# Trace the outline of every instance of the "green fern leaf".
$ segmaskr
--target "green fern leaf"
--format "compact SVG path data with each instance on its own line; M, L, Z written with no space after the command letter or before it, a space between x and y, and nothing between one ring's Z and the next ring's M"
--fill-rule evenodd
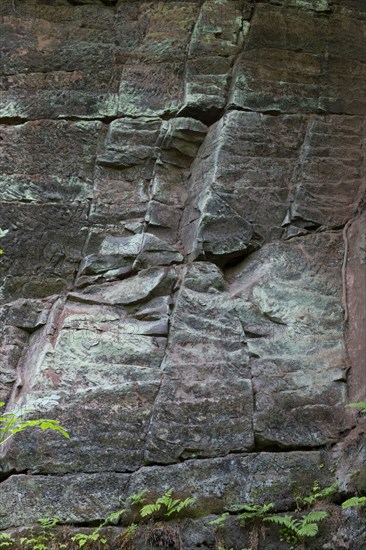
M220 516L214 520L213 519L210 523L209 521L209 525L223 525L229 516L229 514L227 511Z
M230 507L230 510L234 512L240 512L244 511L245 512L252 513L257 512L260 507L259 505L253 505L241 504L237 504L239 505L234 505Z
M295 531L297 530L297 526L296 522L291 516L287 515L282 516L280 515L273 515L263 519L265 520L263 521L269 521L281 526L282 526Z
M319 522L323 520L327 517L328 517L328 513L324 511L315 510L310 512L305 516L303 517L301 521L302 525L305 525L310 523Z
M110 514L106 519L104 523L105 524L113 522L119 520L121 515L123 515L125 511L125 509L123 509L116 512Z
M160 510L161 506L161 504L155 503L151 504L149 504L142 507L140 511L141 518L142 517L146 517Z
M342 509L346 509L350 507L357 507L366 505L366 497L359 497L355 496L351 498L342 503Z
M188 498L178 504L176 511L179 512L185 508L195 503L196 499L194 498Z
M365 413L366 411L366 402L354 402L346 405L346 407L351 408L357 408L361 410L361 412Z
M318 532L318 525L315 523L307 523L297 530L297 535L301 537L315 537Z
M133 503L134 504L140 504L144 502L144 498L143 497L147 491L148 490L144 489L139 492L133 494L129 496L127 500Z

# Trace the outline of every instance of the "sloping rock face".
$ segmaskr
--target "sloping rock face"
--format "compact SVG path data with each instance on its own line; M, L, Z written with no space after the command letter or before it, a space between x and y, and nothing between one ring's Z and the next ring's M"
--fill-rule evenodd
M69 442L47 432L24 431L6 445L1 455L0 529L27 525L46 515L58 515L65 524L95 523L119 507L120 499L144 488L156 496L172 486L177 493L197 497L203 516L219 513L239 503L274 502L277 512L290 509L297 490L309 490L315 480L329 485L337 477L343 492L365 491L365 426L344 407L350 401L366 401L366 160L366 6L363 0L187 0L181 1L3 0L0 7L2 51L0 109L0 226L8 232L2 243L0 400L7 402L7 411L29 409L34 417L58 418L72 436ZM346 513L315 549L366 549L366 529L356 515ZM183 545L188 549L215 547L206 519L188 524ZM233 527L228 545L246 544ZM288 548L270 540L264 548ZM359 476L346 476L356 468Z

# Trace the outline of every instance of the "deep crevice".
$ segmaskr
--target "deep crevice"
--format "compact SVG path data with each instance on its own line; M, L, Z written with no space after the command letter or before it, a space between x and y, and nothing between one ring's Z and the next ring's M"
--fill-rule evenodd
M203 123L209 127L214 124L220 120L224 113L224 109L213 106L209 107L204 107L192 105L185 105L179 110L177 114L174 118L178 118L183 117L192 118L199 121Z
M13 116L15 117L0 117L0 125L6 125L10 126L15 125L21 125L29 121L30 119L23 117L17 116ZM35 119L33 120L37 120L39 119Z
M260 249L262 247L259 245L250 245L244 250L237 251L230 253L221 255L203 251L191 262L206 262L211 263L219 267L224 272L229 269L238 265L245 260L252 254Z
M15 469L11 469L11 470L4 472L0 472L0 483L2 483L11 477L15 475L26 475L28 474L28 470L26 469L18 471Z
M308 452L321 451L323 450L328 451L331 445L333 445L336 443L330 444L324 444L307 446L301 445L284 445L278 442L274 442L268 441L263 438L254 432L254 442L255 440L254 452L267 452L275 454L282 453L299 452L297 451Z

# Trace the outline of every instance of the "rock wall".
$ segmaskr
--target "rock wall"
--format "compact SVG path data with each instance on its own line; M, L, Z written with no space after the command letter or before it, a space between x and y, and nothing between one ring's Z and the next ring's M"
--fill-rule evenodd
M70 443L50 433L22 432L7 445L1 458L0 529L28 525L47 514L58 515L67 524L86 524L98 521L117 508L121 499L142 488L159 495L171 486L179 494L196 496L204 516L221 512L234 504L273 501L279 512L293 507L295 490L311 488L315 479L326 485L338 477L343 493L366 489L365 425L344 407L349 401L366 400L366 253L365 166L366 6L364 0L216 0L128 1L3 0L1 4L0 191L0 227L10 230L1 243L6 252L1 261L1 359L0 396L10 411L20 407L33 408L38 415L59 419L72 435ZM336 522L320 548L366 549L366 528L352 511ZM185 527L185 549L213 548L205 517ZM244 544L238 531L230 544ZM283 548L278 541L262 548Z

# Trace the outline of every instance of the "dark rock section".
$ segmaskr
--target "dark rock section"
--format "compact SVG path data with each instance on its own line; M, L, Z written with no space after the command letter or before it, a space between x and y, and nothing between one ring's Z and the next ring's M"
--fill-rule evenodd
M190 494L197 498L202 511L221 512L237 502L256 502L259 496L264 499L276 499L279 509L294 504L288 490L295 489L297 483L310 488L315 471L325 483L328 478L321 473L322 455L317 451L305 453L298 452L278 454L265 453L246 455L235 455L207 460L190 460L182 464L167 466L150 466L128 475L111 472L88 474L84 473L61 476L43 476L13 475L2 483L1 497L2 513L0 526L4 528L20 524L28 524L47 514L58 515L67 523L81 523L99 520L120 507L120 500L142 488L146 488L150 495L162 494L166 487L174 486L178 494Z

